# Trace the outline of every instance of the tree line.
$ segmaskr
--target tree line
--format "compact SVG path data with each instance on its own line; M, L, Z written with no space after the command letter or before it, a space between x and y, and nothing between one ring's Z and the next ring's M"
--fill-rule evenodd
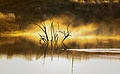
M95 4L100 3L120 3L120 0L71 0L73 1L83 3L97 3Z

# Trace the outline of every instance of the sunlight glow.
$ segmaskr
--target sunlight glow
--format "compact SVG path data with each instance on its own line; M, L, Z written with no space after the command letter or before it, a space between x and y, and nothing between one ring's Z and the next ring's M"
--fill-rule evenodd
M110 35L112 36L108 35L96 35L96 33L95 33L98 28L94 25L96 24L91 23L91 24L76 26L78 27L74 27L70 25L69 28L70 33L71 35L68 40L69 41L71 39L77 39L75 40L81 39L79 40L83 39L81 40L90 39L88 40L97 39L111 39L120 40L120 36L118 35ZM37 26L33 24L32 23L29 27L22 31L17 31L5 33L1 34L1 36L11 36L16 37L20 36L28 38L34 40L39 41L39 37L40 38L38 34L39 32L41 35L44 34L41 29ZM51 37L50 34L51 36L50 30L50 26L53 21L54 28L56 33L57 32L60 30L65 31L67 30L67 26L66 28L67 25L62 22L65 22L61 19L53 19L51 20L47 20L41 23L40 22L36 22L38 25L45 24L47 29L48 36ZM61 38L64 36L61 34L58 36Z

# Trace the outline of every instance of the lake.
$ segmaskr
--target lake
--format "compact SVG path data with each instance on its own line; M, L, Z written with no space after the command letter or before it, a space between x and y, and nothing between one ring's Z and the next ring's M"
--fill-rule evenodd
M120 74L120 0L0 0L0 74Z
M0 74L81 74L115 74L120 74L120 52L119 54L120 49L119 48L115 49L114 47L110 49L103 48L101 49L96 48L92 49L83 49L77 48L79 49L74 49L74 47L70 49L64 50L62 48L56 49L46 48L48 49L42 48L36 42L20 37L10 37L4 38L6 37L1 37L0 42L1 40L0 47ZM103 52L103 51L107 51L108 52ZM116 45L118 45L117 43ZM88 52L89 51L91 52ZM97 52L94 52L95 51ZM113 52L114 51L116 52Z

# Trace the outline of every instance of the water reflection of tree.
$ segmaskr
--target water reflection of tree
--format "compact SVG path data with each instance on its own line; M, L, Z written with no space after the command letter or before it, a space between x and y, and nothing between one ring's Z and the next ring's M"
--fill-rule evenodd
M0 55L6 55L8 58L9 59L13 57L23 55L21 56L29 60L30 60L34 57L36 57L36 59L45 58L49 56L50 58L51 56L51 59L55 57L53 56L58 56L63 58L67 58L69 59L74 56L74 59L89 60L87 59L94 58L100 58L99 55L102 56L100 55L105 56L103 55L108 56L117 56L120 54L118 53L95 53L81 52L71 51L63 50L62 51L63 47L54 47L54 46L52 47L47 44L46 44L42 46L41 44L41 46L29 40L27 40L21 37L19 37L13 39L16 40L14 41L10 38L8 39L12 40L12 41L13 42L9 42L9 40L8 41L6 37L4 41L7 40L7 43L0 45ZM98 48L102 47L104 48L108 48L106 47L110 48L114 46L114 45L119 46L119 40L118 42L111 40L110 39L108 44L107 42L106 44L102 42L100 41L102 40L99 40L97 45L100 47L96 47ZM86 45L87 45L86 49L87 48L95 47L96 45L87 43ZM73 43L75 44L70 45L72 44L69 45L69 44L66 45L70 48L74 48L73 47L69 47L73 45L75 48L77 44ZM81 47L82 49L82 44ZM83 48L85 48L84 46ZM98 57L95 57L96 56Z

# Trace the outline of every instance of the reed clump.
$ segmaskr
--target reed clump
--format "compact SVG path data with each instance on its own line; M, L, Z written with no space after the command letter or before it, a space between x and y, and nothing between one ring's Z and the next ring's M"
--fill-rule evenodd
M53 22L50 24L50 30L48 33L47 28L45 23L40 25L36 24L34 25L37 25L43 33L43 34L42 36L39 32L38 34L40 38L40 44L42 44L46 46L47 45L48 47L49 44L54 47L58 46L58 42L60 37L60 32L62 35L62 41L61 42L65 47L64 42L70 35L71 37L69 29L69 25L65 26L67 27L66 30L60 30L59 25L58 23L57 31L55 28ZM48 34L50 34L50 38L49 35Z

